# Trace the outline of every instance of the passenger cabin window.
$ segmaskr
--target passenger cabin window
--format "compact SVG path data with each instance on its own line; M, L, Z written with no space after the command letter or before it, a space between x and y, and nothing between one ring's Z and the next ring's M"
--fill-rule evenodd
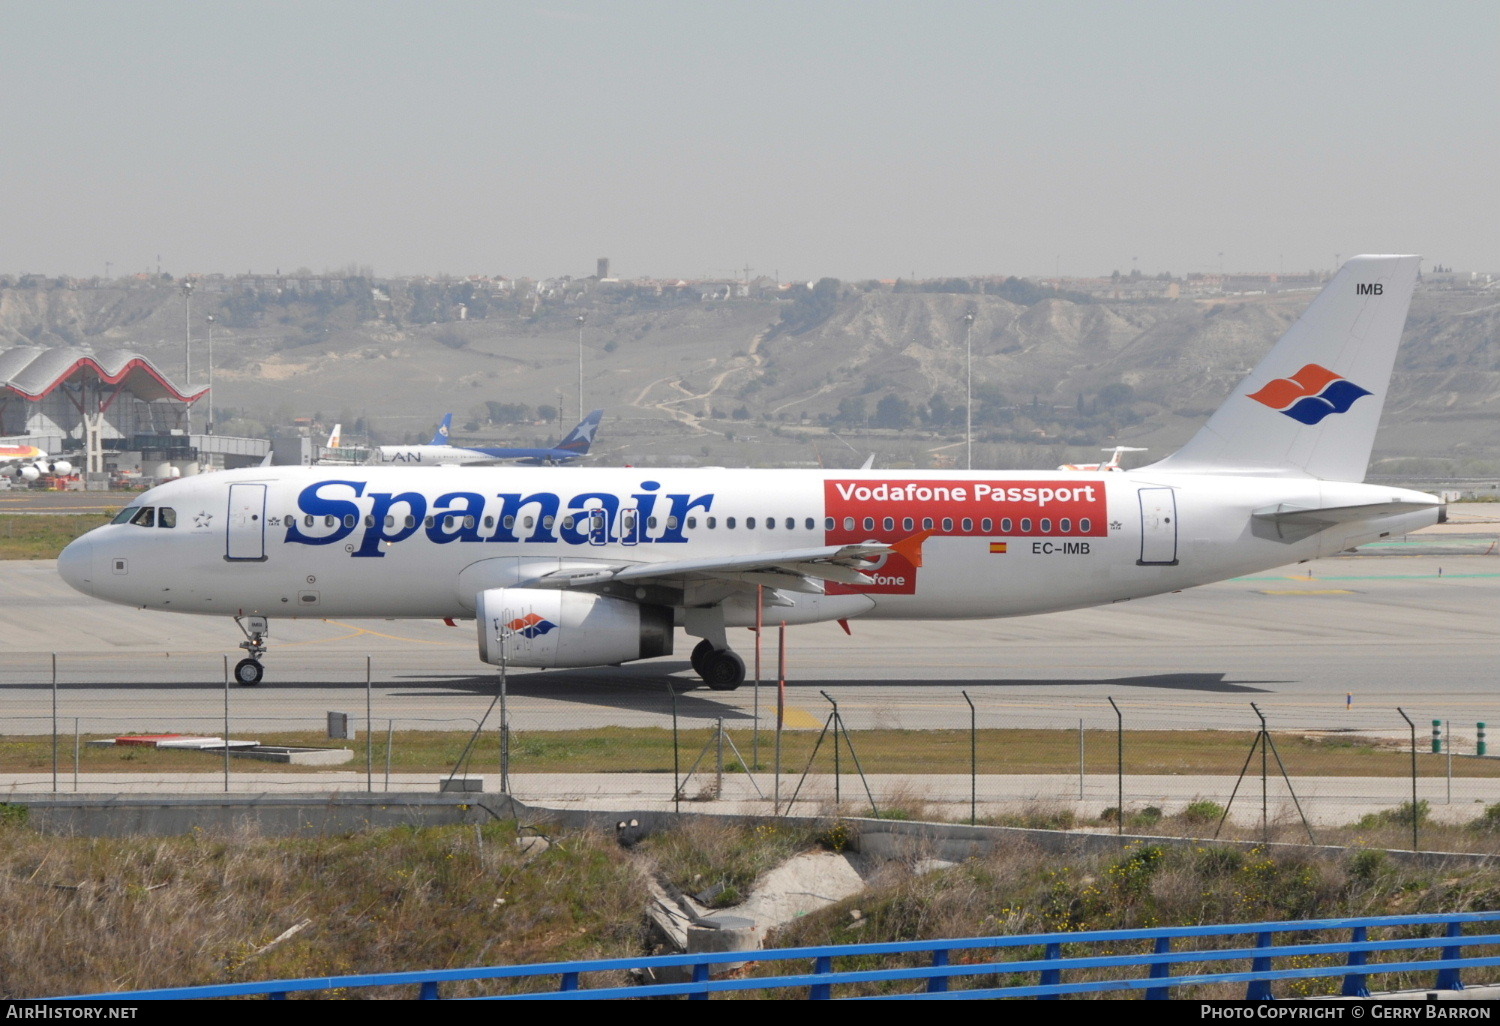
M895 522L893 517L885 517L883 521L883 528L887 531L891 531L895 529Z
M810 531L815 529L815 519L810 517L805 520L805 529Z
M774 529L776 526L776 521L774 517L766 517L766 529Z
M728 517L726 520L726 529L733 530L736 526L736 517Z
M756 525L756 518L752 517L748 517L745 522L747 527L745 528L753 530Z
M717 518L712 516L706 518L706 527L711 530L716 529L717 523Z
M795 528L795 518L789 517L785 521L785 529L791 530Z
M158 515L158 527L165 528L175 528L177 521L175 509L170 507L160 507Z
M904 517L902 523L903 530L908 531L908 532L914 530L915 526L914 519L910 517Z

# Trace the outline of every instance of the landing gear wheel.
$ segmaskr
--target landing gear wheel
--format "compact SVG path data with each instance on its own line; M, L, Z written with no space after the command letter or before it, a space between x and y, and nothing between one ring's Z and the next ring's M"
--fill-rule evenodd
M705 661L713 654L714 650L712 643L705 639L699 641L692 651L690 657L690 662L693 670L701 677L705 677Z
M739 687L745 681L745 663L737 654L729 650L712 651L702 662L701 677L711 689L721 691L730 691Z
M261 682L264 670L262 664L253 659L247 658L237 663L234 669L234 676L236 681L243 686L256 686Z

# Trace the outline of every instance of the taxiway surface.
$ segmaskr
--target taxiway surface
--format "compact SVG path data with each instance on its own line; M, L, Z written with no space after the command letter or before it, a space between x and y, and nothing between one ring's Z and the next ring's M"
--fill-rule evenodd
M1270 717L1272 729L1405 729L1397 705L1420 724L1439 718L1458 726L1500 722L1495 666L1500 659L1500 555L1395 555L1335 558L1110 607L999 621L853 623L852 638L830 623L787 630L788 727L817 728L830 708L820 691L837 700L849 727L967 728L970 717L963 690L975 701L980 726L1114 726L1113 696L1131 728L1255 727L1252 700ZM224 668L238 658L239 633L230 620L132 610L81 596L63 584L50 561L0 563L0 680L6 733L47 733L53 717L52 660L56 653L58 716L85 732L139 730L203 731L224 723ZM237 729L321 729L328 709L364 716L369 658L371 714L378 726L468 728L488 710L498 689L498 671L477 661L474 628L426 621L274 621L264 684L227 689L231 715ZM513 671L507 681L510 718L517 730L668 724L675 686L677 711L686 721L723 719L730 728L775 722L776 631L765 638L761 687L720 694L701 687L687 666L685 637L679 633L677 657L586 671ZM735 630L730 638L754 672L753 634Z

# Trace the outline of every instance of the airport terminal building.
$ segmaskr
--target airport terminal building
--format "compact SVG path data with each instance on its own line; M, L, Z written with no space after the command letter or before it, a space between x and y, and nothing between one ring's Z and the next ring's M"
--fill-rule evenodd
M0 444L30 444L53 455L74 456L88 488L106 488L113 475L139 473L143 483L196 473L204 469L250 465L264 457L271 447L266 440L189 433L189 414L194 404L208 396L209 389L182 390L144 355L127 350L96 351L81 348L21 346L0 351Z

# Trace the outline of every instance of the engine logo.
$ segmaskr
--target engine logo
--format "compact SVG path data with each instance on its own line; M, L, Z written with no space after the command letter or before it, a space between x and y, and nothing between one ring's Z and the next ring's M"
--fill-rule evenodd
M504 625L507 630L529 639L544 635L557 628L558 625L534 613L530 613L524 617L513 619Z

